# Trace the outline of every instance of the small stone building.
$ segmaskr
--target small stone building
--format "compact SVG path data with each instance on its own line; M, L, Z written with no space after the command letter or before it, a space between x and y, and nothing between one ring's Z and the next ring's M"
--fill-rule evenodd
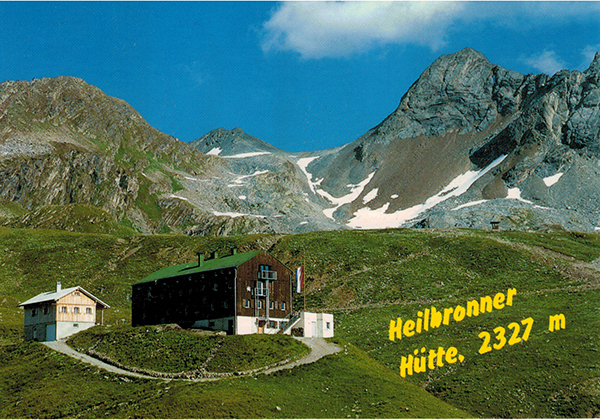
M97 324L98 312L100 312L100 323L103 323L103 310L111 307L80 287L74 287L63 290L59 281L56 290L42 293L20 304L24 309L24 325L25 341L54 341L62 339L91 327Z

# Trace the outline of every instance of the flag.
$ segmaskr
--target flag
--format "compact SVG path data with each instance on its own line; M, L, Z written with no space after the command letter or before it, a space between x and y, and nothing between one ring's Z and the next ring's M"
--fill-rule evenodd
M304 286L304 270L302 266L301 266L296 269L295 275L296 279L296 292L298 293L302 293Z

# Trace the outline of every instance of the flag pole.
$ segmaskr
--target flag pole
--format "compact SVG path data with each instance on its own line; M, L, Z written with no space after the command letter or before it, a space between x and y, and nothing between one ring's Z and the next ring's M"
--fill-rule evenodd
M306 263L305 258L306 260L306 254L304 254L303 257L303 267L304 265L302 278L302 282L304 306L304 312L306 312L306 290L305 292L306 284Z

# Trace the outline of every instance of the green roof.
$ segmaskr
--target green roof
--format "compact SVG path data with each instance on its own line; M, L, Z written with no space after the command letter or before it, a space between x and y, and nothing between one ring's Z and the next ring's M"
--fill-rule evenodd
M237 267L265 251L258 250L249 252L236 254L220 258L207 260L200 267L197 261L163 268L151 274L136 284L138 284L185 275L233 267Z

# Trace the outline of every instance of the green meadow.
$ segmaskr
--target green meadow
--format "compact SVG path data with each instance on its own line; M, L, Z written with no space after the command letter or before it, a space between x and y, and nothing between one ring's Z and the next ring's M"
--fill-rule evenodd
M406 230L319 232L296 235L257 235L212 238L171 235L128 235L2 228L0 232L0 414L4 418L141 418L429 418L470 417L525 418L592 417L600 415L600 291L600 235L565 232L537 233L464 230ZM307 349L287 337L201 337L184 330L129 326L131 285L161 267L195 260L195 252L216 250L226 256L234 245L241 252L264 248L292 269L303 264L306 274L306 296L297 295L295 305L311 310L335 313L335 342L345 350L317 362L268 375L260 374L204 382L149 380L111 374L57 353L38 343L22 342L23 314L17 303L54 287L58 280L66 287L80 285L112 306L105 314L106 325L76 335L68 343L83 350L93 348L124 365L165 372L180 372L203 366L214 373L247 370L303 355ZM507 291L515 288L512 304L473 316L451 317L446 324L391 341L389 335L390 321L417 320L425 310L465 307L467 302ZM455 347L464 360L427 366L424 372L401 375L402 361ZM550 331L550 317L561 314L565 319L565 326ZM521 320L534 320L528 338L523 340L526 327ZM214 358L207 356L217 340L223 340ZM514 340L514 322L521 326Z

